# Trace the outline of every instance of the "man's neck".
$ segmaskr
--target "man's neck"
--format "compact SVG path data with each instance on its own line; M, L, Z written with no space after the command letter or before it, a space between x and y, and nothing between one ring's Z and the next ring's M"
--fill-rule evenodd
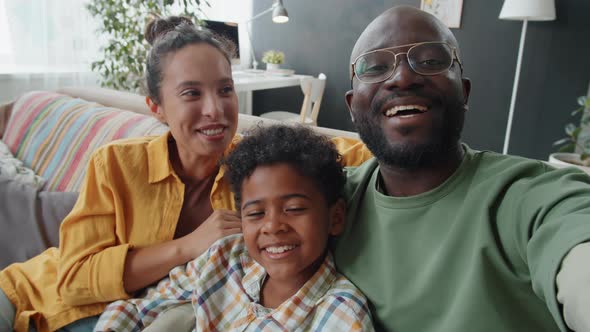
M458 145L448 157L441 161L430 166L412 169L401 168L384 164L379 161L380 173L385 194L391 196L401 197L418 195L434 189L439 186L452 176L461 163L464 153L462 146Z

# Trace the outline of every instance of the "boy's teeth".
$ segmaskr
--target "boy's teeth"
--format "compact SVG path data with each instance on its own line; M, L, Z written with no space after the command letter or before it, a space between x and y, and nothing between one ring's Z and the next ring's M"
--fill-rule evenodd
M214 129L207 129L201 130L201 134L202 133L208 136L211 136L220 134L223 130L223 128L218 128Z
M286 246L273 247L269 247L265 248L266 251L270 253L281 253L291 250L296 247L293 245L284 245Z
M417 110L423 112L427 111L427 107L421 106L423 105L399 105L387 110L386 109L385 115L389 117L395 116L398 112L406 110Z

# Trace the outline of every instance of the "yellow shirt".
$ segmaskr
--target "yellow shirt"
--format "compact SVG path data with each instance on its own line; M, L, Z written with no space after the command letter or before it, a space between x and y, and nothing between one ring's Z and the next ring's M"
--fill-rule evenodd
M168 157L168 141L170 137L168 133L159 137L146 137L123 140L103 147L95 152L89 164L85 181L79 198L72 211L64 220L60 229L60 248L51 248L27 262L14 264L0 272L0 287L16 308L15 331L28 331L29 320L34 319L40 332L58 329L77 320L102 313L106 305L113 300L128 298L123 286L123 271L127 251L134 247L144 247L172 240L183 203L184 185L173 170ZM372 157L364 145L355 139L337 138L332 140L343 155L343 163L347 165L357 165ZM215 179L210 196L213 209L235 209L233 195L221 169ZM227 151L233 148L238 140L236 136Z

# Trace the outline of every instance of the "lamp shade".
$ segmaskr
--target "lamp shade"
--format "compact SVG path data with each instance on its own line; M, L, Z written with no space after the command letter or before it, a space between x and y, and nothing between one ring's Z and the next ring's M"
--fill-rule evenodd
M282 0L273 0L276 2L273 6L273 11L272 18L273 22L278 23L285 23L289 21L288 13L287 12L283 5Z
M499 16L500 19L511 20L547 21L555 20L556 16L555 11L555 0L505 0Z

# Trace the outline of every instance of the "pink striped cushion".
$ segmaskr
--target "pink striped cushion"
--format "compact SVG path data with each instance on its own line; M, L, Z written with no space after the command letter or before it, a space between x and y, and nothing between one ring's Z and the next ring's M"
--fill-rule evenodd
M79 191L85 174L87 164L93 151L102 145L117 139L150 135L160 135L169 129L153 117L133 112L117 109L55 93L43 91L34 91L21 96L15 103L3 139L14 155L47 181L44 189L56 191Z

